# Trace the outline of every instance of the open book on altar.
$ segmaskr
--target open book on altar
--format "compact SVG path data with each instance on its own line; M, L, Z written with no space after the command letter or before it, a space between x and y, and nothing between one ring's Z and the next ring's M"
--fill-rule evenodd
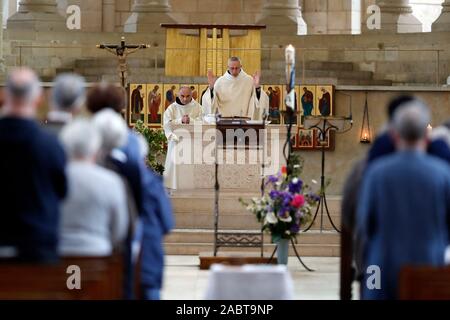
M256 120L251 120L251 118L247 117L220 117L217 123L219 125L257 125L270 124L270 121Z

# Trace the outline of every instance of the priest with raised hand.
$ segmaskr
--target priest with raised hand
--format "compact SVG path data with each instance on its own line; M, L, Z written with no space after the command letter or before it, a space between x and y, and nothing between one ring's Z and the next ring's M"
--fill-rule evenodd
M228 61L228 68L224 75L220 77L216 80L211 70L208 70L208 79L209 87L202 97L201 101L206 113L213 114L217 113L224 117L246 117L255 120L261 120L264 114L268 114L269 104L269 98L260 85L260 73L257 71L253 77L247 74L242 68L241 60L237 57L231 57Z
M169 106L164 113L164 129L166 137L168 141L168 151L166 157L164 175L164 184L167 189L177 189L176 156L176 145L179 141L179 140L176 134L173 130L173 125L185 124L189 124L195 121L202 121L203 113L202 106L192 98L192 91L189 86L182 86L174 103Z

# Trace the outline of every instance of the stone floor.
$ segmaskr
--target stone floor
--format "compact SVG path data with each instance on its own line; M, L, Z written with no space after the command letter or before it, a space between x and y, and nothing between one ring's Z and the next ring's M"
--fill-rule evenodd
M294 298L297 300L335 300L339 299L339 258L333 257L307 257L303 258L304 263L311 268L317 270L314 272L309 272L304 269L299 262L296 257L289 257L288 267L294 282L295 294ZM199 300L203 299L206 291L209 270L199 270L199 256L178 256L166 256L166 263L164 289L162 293L162 299L167 300ZM357 292L356 287L353 292Z

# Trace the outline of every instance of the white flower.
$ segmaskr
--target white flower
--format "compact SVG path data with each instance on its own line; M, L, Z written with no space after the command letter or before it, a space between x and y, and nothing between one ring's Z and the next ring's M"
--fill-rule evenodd
M290 215L286 218L279 217L281 218L279 218L281 222L282 221L288 223L290 223L292 221L292 217Z
M299 178L294 178L292 181L293 184L297 184L299 180L297 179Z
M271 224L276 224L278 222L277 218L274 213L275 212L270 212L266 215L265 220L265 222Z

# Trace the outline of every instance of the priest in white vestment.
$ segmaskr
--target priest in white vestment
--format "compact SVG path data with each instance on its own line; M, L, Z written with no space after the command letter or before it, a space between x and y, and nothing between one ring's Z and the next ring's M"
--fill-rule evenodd
M223 76L219 77L216 82L212 71L208 71L208 77L209 87L202 97L201 102L206 113L211 114L217 113L224 117L247 117L253 120L261 120L265 114L268 114L269 104L269 99L266 93L261 89L260 82L260 74L257 72L253 77L247 74L242 68L241 62L238 57L231 57L228 61L228 69Z
M167 109L164 114L164 129L166 137L168 141L168 151L166 157L164 175L164 184L167 189L177 189L177 179L176 146L179 140L176 134L173 130L173 124L189 124L195 121L201 121L203 117L203 110L199 103L192 98L192 90L187 86L182 86L176 99Z

